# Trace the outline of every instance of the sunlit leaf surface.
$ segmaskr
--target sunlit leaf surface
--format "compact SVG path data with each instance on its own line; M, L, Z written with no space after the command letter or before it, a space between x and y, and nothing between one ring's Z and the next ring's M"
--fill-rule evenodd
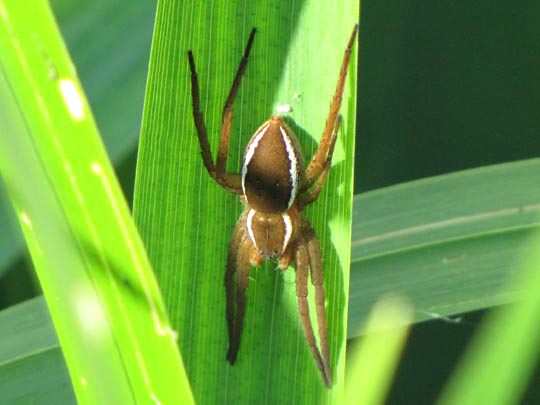
M305 341L298 314L292 269L281 275L274 263L251 272L245 328L237 364L232 368L225 360L227 339L223 280L228 243L242 207L237 198L214 183L203 167L192 115L187 50L192 49L198 69L202 104L213 152L217 153L222 109L250 31L258 28L253 50L235 107L228 170L240 171L240 155L253 132L274 113L278 105L290 104L293 110L287 119L296 132L308 159L316 148L322 132L347 42L358 17L358 3L347 1L277 3L268 1L203 3L190 2L160 2L158 9L146 99L137 178L134 213L159 278L175 328L179 331L179 343L196 399L205 403L242 402L278 402L309 403L330 401L339 393L342 382L345 347L354 138L356 55L352 63L342 110L344 122L334 157L333 167L323 193L306 213L321 239L324 259L331 355L337 389L329 391L323 387L321 377ZM320 29L331 24L333 29Z

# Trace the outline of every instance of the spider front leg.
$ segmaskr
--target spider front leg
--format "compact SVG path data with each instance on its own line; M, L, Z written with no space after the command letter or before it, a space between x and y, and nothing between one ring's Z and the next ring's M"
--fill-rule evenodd
M322 169L322 171L316 179L314 188L310 191L309 189L304 192L298 197L297 206L299 211L301 211L308 205L316 200L321 192L331 166L332 158L337 138L338 133L341 125L342 120L341 116L338 116L331 140L326 161Z
M229 94L223 109L222 118L222 124L219 148L216 165L214 164L203 115L200 109L200 94L197 74L192 51L188 51L188 58L191 75L193 115L201 150L203 161L206 168L215 181L228 190L238 194L242 194L241 181L241 177L239 173L227 173L226 168L233 115L233 105L235 100L244 74L247 66L249 54L250 53L256 30L254 28L251 32L243 57L238 68Z
M331 103L329 111L319 146L307 168L306 173L304 186L301 191L303 192L308 189L325 169L325 164L332 157L334 140L333 135L336 129L339 111L341 106L344 88L351 52L358 30L358 25L355 25L347 46L345 52L335 93Z
M310 349L319 369L320 369L324 383L329 388L332 384L332 378L328 355L327 342L326 319L324 305L324 292L322 284L322 265L320 262L320 249L318 253L319 264L314 263L317 256L315 251L312 255L310 241L302 238L297 246L296 255L296 290L299 312L307 342ZM309 313L309 307L307 298L308 294L308 268L312 268L312 282L315 286L316 292L317 316L321 346L323 354L318 350ZM313 266L317 267L319 273L314 280L313 276Z

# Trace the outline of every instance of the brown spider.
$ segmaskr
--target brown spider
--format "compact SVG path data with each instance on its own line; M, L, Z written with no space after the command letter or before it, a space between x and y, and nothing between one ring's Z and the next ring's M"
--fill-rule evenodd
M220 142L216 165L213 161L203 116L200 110L198 80L192 52L188 52L191 77L194 121L202 152L203 162L211 177L224 188L239 195L246 208L237 223L229 246L224 283L226 290L226 314L229 338L227 358L231 365L235 363L239 349L246 307L246 292L250 266L258 267L263 260L277 258L280 270L286 270L292 262L296 262L296 291L301 319L306 338L326 386L331 387L332 379L328 347L322 262L319 242L311 225L299 214L307 205L315 201L321 191L329 170L341 120L339 114L351 50L358 30L355 25L345 52L337 85L319 147L306 169L296 137L280 116L273 116L259 127L250 140L244 153L241 173L227 173L226 168L234 101L247 65L256 30L252 29L243 57L239 66L223 110ZM315 289L316 309L321 351L317 347L308 308L308 270Z

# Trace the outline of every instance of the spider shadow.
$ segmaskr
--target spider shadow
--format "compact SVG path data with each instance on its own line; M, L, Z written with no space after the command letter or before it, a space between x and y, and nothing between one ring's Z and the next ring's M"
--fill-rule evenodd
M118 291L125 293L124 297L130 299L142 310L150 312L152 309L142 284L141 280L133 277L133 272L131 272L116 258L105 248L101 253L93 243L80 235L78 242L88 264L87 271L89 277L94 285L105 283L113 283Z
M342 342L345 335L346 325L342 320L343 311L348 311L344 279L344 272L350 264L340 262L338 253L333 243L326 243L323 247L321 242L321 251L323 257L323 265L326 299L338 308L327 313L327 325L329 336L338 336L337 343L329 341L332 370L336 370L337 358L336 353L341 353L344 349ZM315 229L318 239L322 242L324 235L328 240L332 240L332 231L330 227L330 220L336 217L337 213L328 213L325 219L325 229L323 230L310 220L310 212L324 201L326 196L330 196L337 205L345 205L344 193L340 193L338 189L347 187L343 181L337 182L337 173L343 166L343 162L332 163L332 168L329 172L322 191L317 200L307 207L302 215L307 218ZM304 155L306 167L310 161L318 146L314 138L290 116L283 116L284 120L296 134L300 144L307 145L307 150L314 151L308 156ZM325 266L324 261L328 262L329 257L332 262L337 264L330 267ZM342 138L344 130L342 125L337 136ZM333 285L331 289L327 288L330 279ZM337 345L337 351L331 349L333 345ZM337 292L331 297L327 296L331 292Z

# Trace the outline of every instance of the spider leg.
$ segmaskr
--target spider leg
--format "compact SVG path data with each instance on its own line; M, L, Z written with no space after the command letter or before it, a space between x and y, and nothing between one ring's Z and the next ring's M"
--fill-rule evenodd
M315 297L317 316L317 321L319 333L319 337L324 367L330 383L332 379L331 373L330 361L328 349L328 338L326 317L325 304L325 294L323 282L323 270L320 244L317 238L314 230L307 220L302 220L302 233L307 244L307 250L309 255L311 280L315 290Z
M198 77L192 52L191 49L188 53L188 57L191 75L192 103L193 115L201 150L203 161L206 168L210 175L215 179L215 168L212 157L206 128L203 115L200 109L200 103Z
M226 315L229 338L229 342L233 341L234 330L235 308L236 284L237 260L241 241L245 235L245 228L241 222L244 216L241 216L233 232L229 245L224 282L226 293Z
M297 204L298 210L301 211L308 205L315 201L318 197L321 192L330 169L333 154L339 130L342 120L341 116L338 116L331 140L327 157L326 161L323 167L322 171L319 176L316 180L314 188L311 191L307 190L302 194L299 197Z
M226 173L226 167L233 111L232 107L240 85L242 77L246 69L249 55L254 38L255 32L255 28L251 32L244 54L234 79L232 87L224 107L222 118L222 125L219 149L216 164L214 164L203 115L200 109L200 93L198 81L198 77L192 51L188 51L188 57L191 75L192 99L193 115L201 150L203 161L206 168L215 181L228 190L238 194L242 194L241 181L241 177L239 173Z
M331 160L331 151L332 137L336 126L336 122L341 105L347 71L354 41L358 31L358 25L355 25L347 46L345 52L335 93L330 106L329 112L318 149L312 159L306 170L306 174L304 186L302 191L308 189L324 170L329 154Z
M247 67L248 60L256 31L254 27L251 32L241 61L238 68L229 94L223 109L222 118L222 124L221 135L216 167L217 171L217 177L219 178L225 175L229 144L230 133L232 125L233 113L233 105L240 87L241 81ZM240 181L240 175L238 175Z
M226 358L232 366L235 363L239 349L246 308L246 290L248 286L250 265L250 258L253 246L245 231L245 224L242 220L244 216L242 216L236 227L230 244L225 277L226 296L226 313L229 337L229 348Z
M309 313L309 308L307 299L308 291L308 269L310 265L310 258L305 241L301 240L297 247L296 254L296 292L298 300L299 313L306 338L309 347L320 371L324 382L327 387L331 387L332 379L330 368L327 359L323 360L317 347L315 338ZM316 311L319 315L319 310ZM324 326L327 324L324 321ZM324 335L326 339L326 333ZM324 306L323 311L324 314Z

